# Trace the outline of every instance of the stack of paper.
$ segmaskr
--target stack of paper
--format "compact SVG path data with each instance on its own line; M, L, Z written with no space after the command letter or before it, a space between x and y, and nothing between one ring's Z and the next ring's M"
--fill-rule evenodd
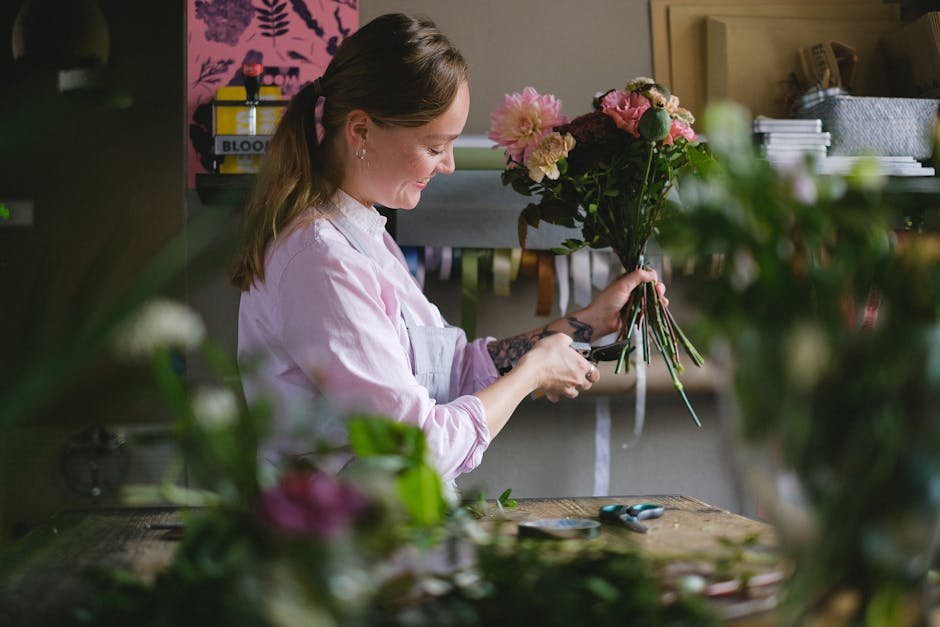
M827 148L831 143L830 133L822 131L821 119L786 119L758 116L753 122L753 130L755 138L759 143L761 153L773 166L786 166L805 159L807 155L812 156L817 173L831 175L847 175L863 160L873 161L882 175L889 176L935 176L935 168L925 167L912 156L859 156L827 155Z
M831 134L822 130L821 120L817 119L784 119L758 116L753 123L755 138L759 143L761 154L772 163L791 163L795 160L802 159L809 154L818 161L826 157L827 148L831 143Z
M877 164L879 172L886 176L935 176L935 169L931 167L925 167L911 156L837 156L833 155L817 162L817 172L821 174L833 174L842 175L849 174L856 165L862 160L872 160Z

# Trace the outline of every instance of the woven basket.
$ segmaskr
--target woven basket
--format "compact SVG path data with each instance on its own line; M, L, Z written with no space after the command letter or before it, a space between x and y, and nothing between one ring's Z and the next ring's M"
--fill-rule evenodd
M924 99L834 96L800 108L795 117L822 120L823 129L831 133L831 144L828 155L848 155L871 154L890 156L911 156L917 159L930 158L933 149L932 140L940 104L940 100Z

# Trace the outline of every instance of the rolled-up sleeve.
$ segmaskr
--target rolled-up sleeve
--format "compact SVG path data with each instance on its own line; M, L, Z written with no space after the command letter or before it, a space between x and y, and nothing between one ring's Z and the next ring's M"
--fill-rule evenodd
M365 411L419 426L425 433L433 461L444 479L449 480L478 466L490 441L483 405L478 398L469 394L495 380L496 372L483 342L465 343L455 358L454 371L459 383L459 396L447 404L437 404L413 376L409 341L396 291L382 276L372 261L347 246L316 240L296 253L284 266L276 287L281 301L280 334L290 358L314 385L322 385L329 398L344 412Z

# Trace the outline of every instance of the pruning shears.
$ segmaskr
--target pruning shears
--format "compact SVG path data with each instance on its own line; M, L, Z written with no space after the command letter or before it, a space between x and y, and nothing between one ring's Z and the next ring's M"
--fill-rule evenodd
M663 506L655 503L641 503L632 505L614 504L605 505L600 508L599 517L601 521L606 522L621 524L633 531L640 533L646 533L648 528L639 521L661 517L665 511Z
M622 354L627 355L635 349L635 346L627 346L631 340L624 339L624 340L603 346L592 346L585 342L572 342L571 347L581 354L586 359L594 363L619 360ZM626 346L626 353L623 352Z
M585 342L572 342L570 346L590 362L595 363L606 361L617 361L623 356L629 355L636 347L627 345L631 342L627 339L603 346L593 346ZM533 399L539 398L543 395L541 391L536 391L531 394Z

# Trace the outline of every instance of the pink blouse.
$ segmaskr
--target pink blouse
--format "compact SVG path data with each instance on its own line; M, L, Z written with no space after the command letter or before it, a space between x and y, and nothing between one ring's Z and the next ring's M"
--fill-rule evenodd
M291 425L303 424L317 436L344 443L343 415L356 411L375 413L422 427L434 462L445 481L478 466L490 440L482 402L470 394L487 386L499 376L485 345L493 338L481 338L468 343L464 334L459 334L451 374L451 402L438 405L413 374L414 357L401 308L407 307L420 324L435 327L447 326L438 309L428 301L408 271L400 249L384 228L386 219L373 208L365 207L340 190L331 208L310 211L268 248L264 278L241 296L238 324L238 356L245 392L250 403L265 398L275 406L276 434L266 446L265 453L302 453L309 444L297 441L291 434ZM336 211L358 230L357 239L371 247L361 254L328 219ZM338 411L330 412L318 399L321 388Z

